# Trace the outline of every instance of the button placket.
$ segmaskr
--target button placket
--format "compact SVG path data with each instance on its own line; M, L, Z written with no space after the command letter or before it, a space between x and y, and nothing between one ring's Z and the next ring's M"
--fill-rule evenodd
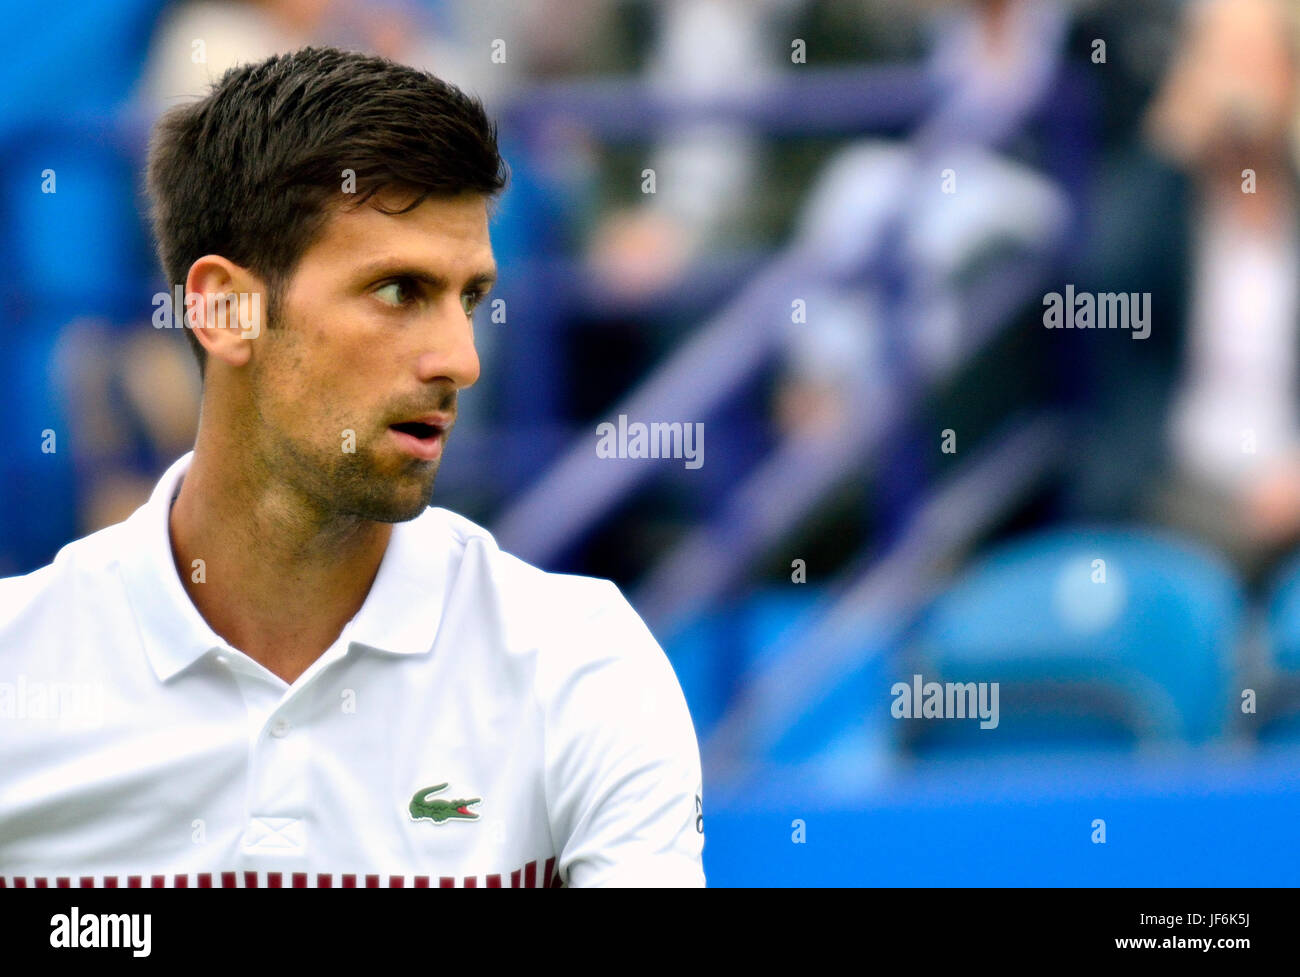
M250 688L248 698L250 720L255 724L251 758L248 821L242 843L242 851L249 856L305 856L309 847L304 816L308 804L307 791L310 744L288 714L300 700L298 689L288 692L264 680L255 682L256 690Z

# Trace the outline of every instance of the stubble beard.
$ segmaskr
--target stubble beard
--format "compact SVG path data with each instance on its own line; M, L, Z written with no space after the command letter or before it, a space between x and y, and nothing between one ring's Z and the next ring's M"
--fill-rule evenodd
M297 473L296 482L300 492L316 508L321 521L353 522L359 520L387 523L405 522L418 517L431 504L440 458L427 462L404 460L395 472L383 465L374 448L358 443L355 453L339 450L336 455L328 449L313 448L304 453L299 445L283 445L273 461L282 477L291 471Z
M261 481L286 483L301 503L304 517L322 526L351 524L361 520L388 523L406 522L422 514L431 502L441 458L425 461L404 456L395 451L386 427L369 441L361 430L345 441L345 431L361 426L336 420L322 422L321 429L336 430L334 438L323 443L308 436L299 437L286 426L264 416L259 401L254 404L256 430L247 433L254 447L254 465L261 469L256 477ZM286 404L283 416L293 417L293 408Z

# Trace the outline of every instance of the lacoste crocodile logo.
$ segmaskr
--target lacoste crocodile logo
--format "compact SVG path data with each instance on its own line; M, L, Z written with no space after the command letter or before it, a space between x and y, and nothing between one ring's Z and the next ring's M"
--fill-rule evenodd
M437 799L429 800L428 796L444 790L448 787L448 783L444 783L416 791L409 804L409 810L412 820L428 819L440 824L450 819L477 820L480 814L469 810L470 806L480 803L481 798L463 799Z

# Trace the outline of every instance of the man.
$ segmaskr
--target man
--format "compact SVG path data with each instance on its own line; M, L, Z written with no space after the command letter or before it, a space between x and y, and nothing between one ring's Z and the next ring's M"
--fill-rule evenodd
M1086 411L1091 429L1072 480L1080 515L1095 519L1143 517L1208 543L1228 559L1253 590L1264 590L1300 540L1300 185L1295 138L1300 96L1295 8L1282 0L1200 0L1184 9L1181 39L1147 114L1140 142L1109 161L1091 211L1092 243L1074 279L1082 292L1149 293L1150 337L1142 342L1090 332L1076 334L1079 357L1099 379Z
M478 379L471 315L495 279L487 206L505 183L494 130L477 101L427 74L377 58L310 48L230 70L204 100L173 109L155 129L148 174L160 255L170 281L183 282L188 329L205 379L196 448L176 462L130 519L64 547L51 565L0 585L0 793L0 885L493 886L703 885L699 749L681 690L661 649L612 582L543 572L499 550L486 530L429 502L461 390Z

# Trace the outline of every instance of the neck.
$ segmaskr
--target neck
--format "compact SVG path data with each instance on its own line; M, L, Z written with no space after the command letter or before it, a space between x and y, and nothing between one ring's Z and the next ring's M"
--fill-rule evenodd
M366 599L391 535L391 525L321 511L270 472L247 470L254 466L232 464L200 433L194 456L169 516L169 534L176 567L193 604L217 634L290 684L336 640Z

